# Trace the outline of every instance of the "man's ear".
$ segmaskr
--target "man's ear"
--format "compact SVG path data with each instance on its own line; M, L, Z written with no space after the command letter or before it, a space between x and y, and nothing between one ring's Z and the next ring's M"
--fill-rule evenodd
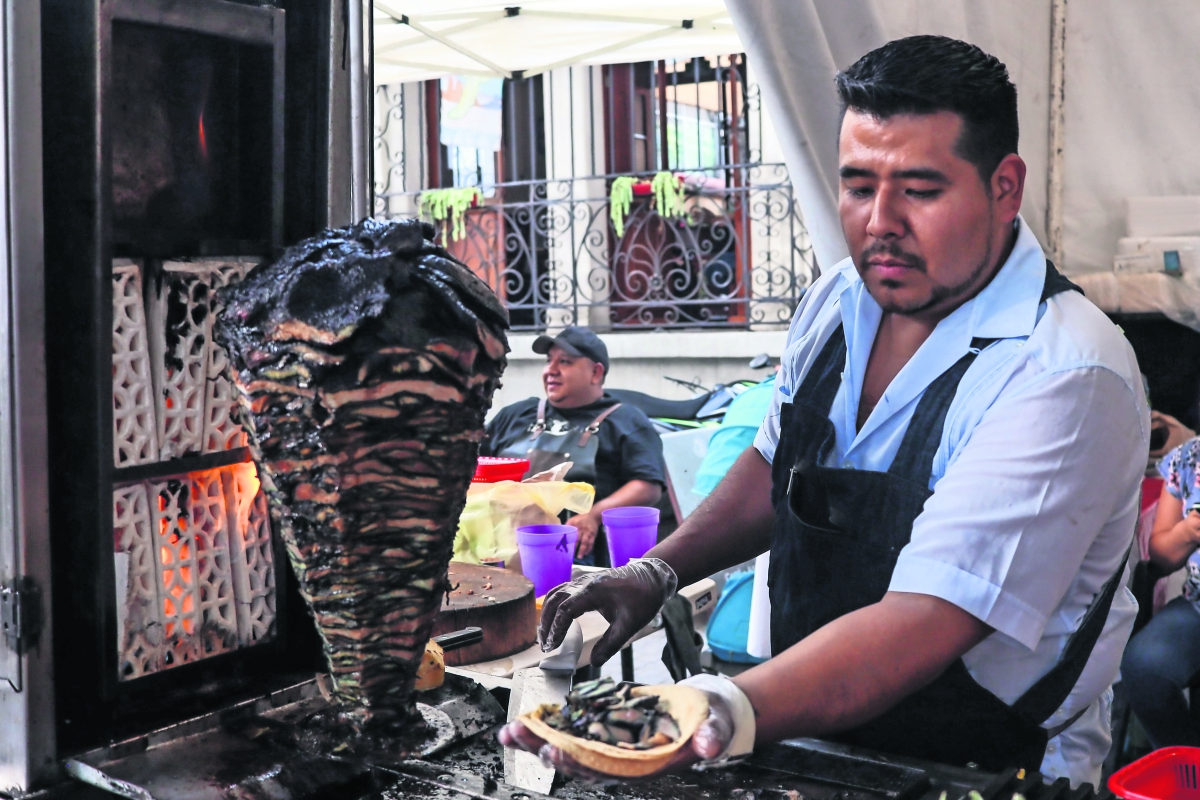
M1004 157L992 174L991 183L991 191L1000 218L1005 224L1015 219L1020 211L1027 168L1025 163L1019 155L1012 153Z
M605 368L600 362L593 362L592 382L595 384L603 385L606 376L605 373Z

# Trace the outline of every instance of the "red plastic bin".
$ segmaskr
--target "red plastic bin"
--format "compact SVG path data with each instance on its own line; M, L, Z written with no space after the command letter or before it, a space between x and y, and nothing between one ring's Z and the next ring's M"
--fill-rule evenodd
M1115 794L1127 800L1200 800L1200 748L1177 746L1160 749L1126 766L1112 775L1109 780L1109 788Z
M472 482L479 483L494 483L504 481L521 481L529 469L530 463L528 459L518 458L492 457L479 457L476 470Z

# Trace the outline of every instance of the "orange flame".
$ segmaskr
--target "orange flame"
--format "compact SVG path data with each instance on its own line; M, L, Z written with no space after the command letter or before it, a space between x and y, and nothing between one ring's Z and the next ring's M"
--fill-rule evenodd
M200 152L204 160L208 161L208 151L205 127L204 124L204 115L202 111L199 118L199 124L198 131Z

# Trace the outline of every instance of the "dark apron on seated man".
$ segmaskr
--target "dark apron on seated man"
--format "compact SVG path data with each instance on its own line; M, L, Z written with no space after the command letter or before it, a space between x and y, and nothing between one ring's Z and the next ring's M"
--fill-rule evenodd
M537 419L526 441L517 441L498 454L503 457L527 458L531 465L525 477L540 473L567 462L572 462L572 466L566 477L567 481L587 483L595 486L597 481L596 459L599 445L598 433L604 420L622 406L618 402L602 411L580 431L566 419L552 420L549 427L547 421L548 401L543 398L538 401Z
M544 398L530 398L502 409L488 426L488 438L481 447L481 454L530 459L529 476L568 461L574 462L565 480L591 484L596 490L595 501L603 500L633 479L665 484L665 469L662 459L661 441L648 418L636 408L619 403L606 393L597 403L566 409L555 408ZM601 528L592 552L578 561L583 564L607 565L607 545Z

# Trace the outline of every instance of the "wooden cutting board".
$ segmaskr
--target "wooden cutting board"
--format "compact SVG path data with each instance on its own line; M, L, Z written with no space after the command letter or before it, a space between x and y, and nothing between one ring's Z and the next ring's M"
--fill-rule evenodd
M445 652L446 666L460 666L507 657L530 647L536 642L537 615L533 583L521 574L498 568L452 562L449 566L449 581L452 591L443 600L442 608L434 627L434 636L452 632L472 625L483 629L483 639L480 643Z

